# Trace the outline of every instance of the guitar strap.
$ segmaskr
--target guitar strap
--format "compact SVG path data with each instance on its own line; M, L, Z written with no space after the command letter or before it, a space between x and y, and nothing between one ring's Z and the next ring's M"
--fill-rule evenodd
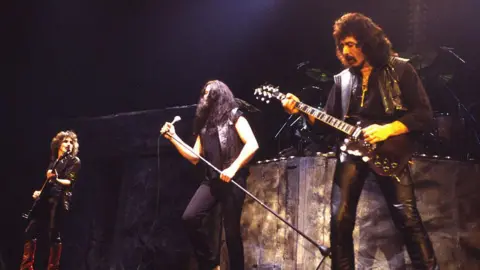
M341 109L341 115L342 119L340 120L345 120L347 115L351 99L352 91L356 88L358 79L354 76L348 68L337 75L334 76L335 87L335 91L340 91Z

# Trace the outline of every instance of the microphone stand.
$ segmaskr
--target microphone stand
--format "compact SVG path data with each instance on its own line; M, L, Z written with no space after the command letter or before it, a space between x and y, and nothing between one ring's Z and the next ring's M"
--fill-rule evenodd
M473 129L472 132L475 138L476 143L479 147L480 145L480 138L477 127L477 122L476 118L472 115L456 94L454 92L447 84L445 80L446 79L442 79L444 80L444 85L443 85L455 101L457 105L456 104L457 113L461 116L463 110L463 115L465 116L467 120L470 120L471 125L469 127ZM468 159L468 153L466 158Z
M451 54L461 62L464 64L466 64L466 61L463 59L453 51L454 48L447 47L445 46L441 46L440 49L444 50L450 53Z
M293 114L291 114L285 121L283 124L277 132L274 137L274 140L277 140L279 135L281 134L287 125L290 120L293 116ZM279 139L277 142L277 154L281 154L286 149L282 150L280 149L281 145L281 143Z
M323 257L319 264L317 268L318 269L325 259L326 257L330 257L330 248L321 245L316 242L285 219L283 218L272 209L252 194L247 190L237 183L233 179L229 181L240 189L246 194L275 216L292 229L303 237L313 245L318 248ZM212 164L208 161L199 155L188 145L172 136L170 137L184 147L207 165L216 171L217 173L221 174L222 172Z
M277 132L275 136L274 135L274 139L277 139L278 135L279 136L286 126L288 122L293 116L293 114L291 114L285 121L283 125L281 127Z
M469 111L452 89L448 86L448 82L444 79L446 78L441 77L444 83L443 87L444 86L453 98L457 104L457 112L460 116L462 114L462 110L463 111L466 118L472 123L471 126L473 126L473 133L477 145L480 145L480 139L479 132L477 128L477 121L476 119ZM457 60L463 64L466 64L466 61L463 59L453 51L453 48L443 46L439 48L449 53L454 56ZM468 153L467 155L467 160L468 158Z
M290 125L290 127L293 127L302 117L302 115L299 115Z

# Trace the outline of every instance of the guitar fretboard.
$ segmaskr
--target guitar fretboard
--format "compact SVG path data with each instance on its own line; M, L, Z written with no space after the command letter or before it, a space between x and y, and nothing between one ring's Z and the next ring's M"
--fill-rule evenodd
M297 108L308 115L310 115L324 123L329 125L349 135L351 135L356 131L356 127L347 123L324 112L323 110L313 107L301 102L297 102L295 106ZM285 95L280 92L275 92L271 94L278 99L281 100L285 99Z

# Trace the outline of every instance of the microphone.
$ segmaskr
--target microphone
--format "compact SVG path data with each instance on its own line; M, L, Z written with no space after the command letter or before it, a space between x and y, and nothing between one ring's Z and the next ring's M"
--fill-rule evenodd
M177 115L177 117L176 115L171 123L172 125L177 122L181 120L181 117Z
M171 123L172 125L181 120L181 117L177 115L178 116L175 116ZM166 132L168 131L161 132L163 131L160 132L162 135Z
M67 148L67 149L62 155L60 158L61 159L71 154L71 152L72 152L70 148Z

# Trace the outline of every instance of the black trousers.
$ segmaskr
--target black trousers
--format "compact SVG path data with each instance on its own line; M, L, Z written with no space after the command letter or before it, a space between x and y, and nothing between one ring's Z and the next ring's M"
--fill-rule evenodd
M243 246L240 228L240 221L245 193L231 183L226 183L218 179L212 179L201 184L187 206L182 217L190 240L199 265L199 270L210 270L219 264L219 251L214 249L218 248L211 245L211 238L220 236L219 231L214 235L209 235L203 227L205 218L219 203L221 208L221 214L216 218L215 222L220 222L223 216L223 221L229 257L230 270L244 270L244 255ZM238 176L233 180L245 188L246 184L246 176Z
M41 202L39 202L38 209L34 212L33 217L29 222L25 230L25 236L26 240L32 240L37 238L40 226L47 226L49 235L50 243L61 243L61 231L63 223L64 213L60 199L55 197L50 197Z
M332 269L355 269L353 242L352 234L355 226L356 211L360 195L364 184L367 177L374 177L378 184L385 198L395 225L402 235L414 269L437 269L436 260L431 242L422 222L421 218L417 209L414 188L408 166L397 179L377 175L369 168L367 164L356 158L342 154L337 163L332 190L331 207L331 235Z

